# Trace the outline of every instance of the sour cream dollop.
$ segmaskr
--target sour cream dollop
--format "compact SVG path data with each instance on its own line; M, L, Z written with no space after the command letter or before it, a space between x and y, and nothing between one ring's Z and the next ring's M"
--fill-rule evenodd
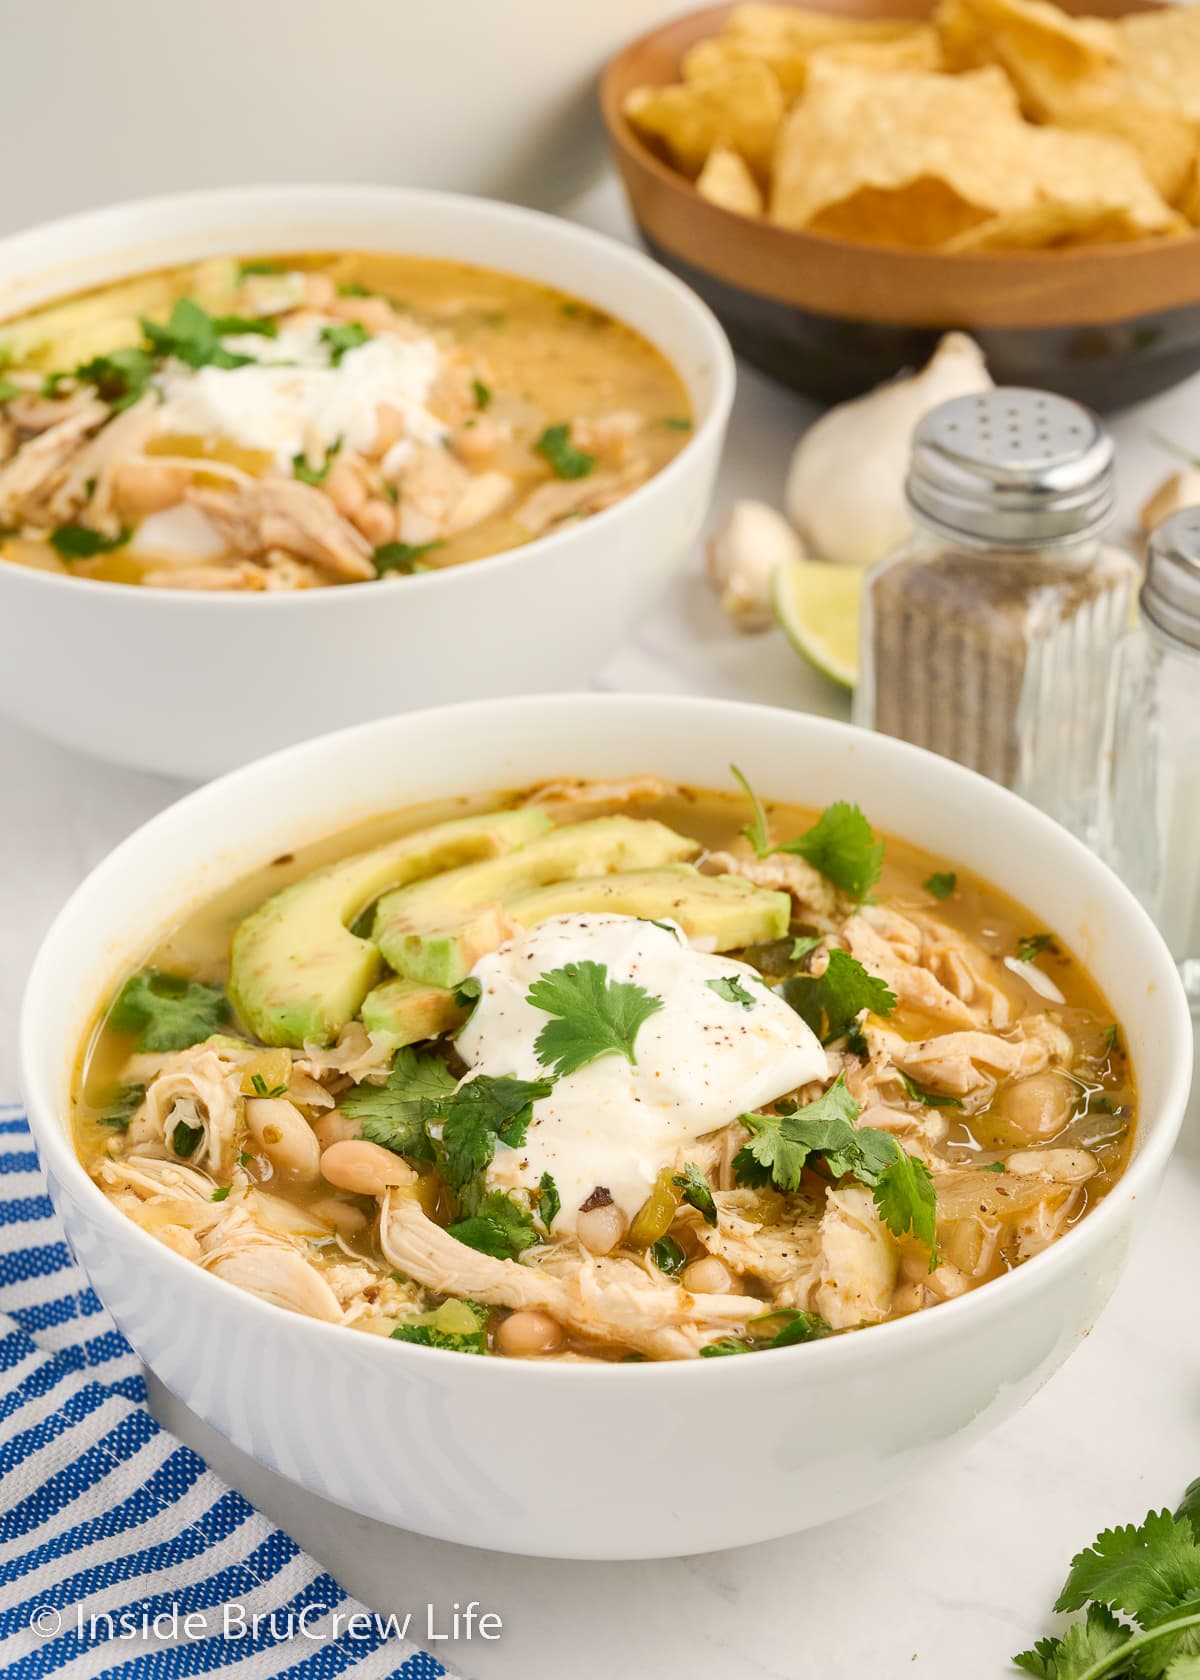
M606 1188L630 1220L638 1212L661 1169L675 1162L686 1144L810 1081L827 1077L827 1055L810 1029L748 964L693 949L675 925L613 915L568 915L549 919L479 960L472 972L483 988L474 1013L456 1041L459 1052L474 1072L533 1080L550 1076L538 1057L535 1040L552 1017L528 1001L529 988L544 974L577 961L600 963L609 981L633 982L663 1004L641 1024L635 1042L636 1065L614 1052L558 1079L550 1095L537 1101L521 1148L499 1144L487 1177L490 1188L536 1190L543 1173L552 1174L563 1205L554 1223L555 1234L574 1231L578 1209L597 1187ZM753 1001L748 1007L709 982L735 979Z
M408 443L436 443L446 428L425 406L442 364L439 349L432 337L385 332L344 353L334 366L328 342L321 338L321 327L335 323L313 320L280 331L275 339L247 333L222 339L228 350L254 358L248 365L227 369L210 365L195 369L171 362L158 379L165 399L159 414L159 431L165 434L225 438L245 448L270 454L279 468L290 472L293 457L315 449L326 452L337 443L357 451L371 452L378 436L377 409L385 403L404 413Z

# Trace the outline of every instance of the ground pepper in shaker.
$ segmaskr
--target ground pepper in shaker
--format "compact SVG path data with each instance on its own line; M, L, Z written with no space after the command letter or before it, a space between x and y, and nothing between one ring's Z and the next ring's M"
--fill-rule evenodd
M1136 625L1127 631L1118 648L1113 692L1108 775L1103 796L1101 851L1145 905L1158 924L1178 965L1195 1014L1200 1014L1200 706L1200 508L1187 508L1168 519L1151 533Z
M918 528L911 540L870 570L865 583L859 684L853 709L856 722L933 750L1010 787L1090 842L1096 839L1104 731L1114 650L1128 613L1137 568L1128 554L1101 542L1115 503L1112 441L1094 414L1072 401L1032 389L998 388L945 402L923 418L915 430L906 494Z

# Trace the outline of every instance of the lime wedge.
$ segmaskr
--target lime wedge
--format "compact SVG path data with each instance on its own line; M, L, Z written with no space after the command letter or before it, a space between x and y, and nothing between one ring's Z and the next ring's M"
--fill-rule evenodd
M860 568L811 560L789 560L780 565L774 576L773 595L777 620L796 650L820 672L844 688L853 688L857 679L859 620L864 572Z

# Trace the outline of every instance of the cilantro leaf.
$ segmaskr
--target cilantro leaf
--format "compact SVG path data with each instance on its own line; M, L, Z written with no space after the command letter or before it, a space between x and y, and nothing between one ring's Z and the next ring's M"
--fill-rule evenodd
M222 1185L213 1189L209 1201L217 1203L225 1201L230 1194L231 1186L227 1185Z
M398 1325L391 1333L392 1339L474 1355L487 1355L486 1325L491 1309L474 1301L450 1299L434 1312Z
M800 855L842 891L860 901L864 900L879 880L885 847L882 840L877 839L861 810L855 805L840 800L826 808L817 821L806 833L772 848L774 852Z
M120 1130L127 1130L134 1114L141 1104L145 1094L145 1087L142 1083L118 1087L112 1099L95 1117L98 1123Z
M466 1245L495 1258L512 1258L540 1241L530 1213L504 1191L494 1190L483 1195L475 1213L464 1220L450 1225L448 1234Z
M574 447L570 440L570 428L566 423L561 423L547 427L533 447L549 464L555 476L561 479L574 480L589 475L595 465L595 457Z
M1093 1599L1113 1610L1127 1612L1143 1624L1160 1618L1185 1601L1200 1596L1200 1554L1190 1522L1164 1510L1149 1513L1141 1526L1128 1525L1103 1531L1092 1544L1073 1559L1070 1572L1054 1608L1059 1612L1076 1610Z
M829 1325L817 1314L801 1310L782 1309L750 1322L749 1329L756 1335L755 1325L779 1325L778 1329L763 1345L767 1348L777 1348L825 1338L833 1333Z
M848 952L835 948L830 950L828 964L820 976L802 974L789 977L781 988L783 997L825 1044L840 1038L852 1028L864 1011L887 1017L896 1008L897 999L885 981L872 975Z
M709 979L705 984L719 997L726 1001L740 1005L745 1009L752 1009L757 1001L736 976Z
M422 1114L427 1130L431 1123L441 1123L441 1136L435 1148L439 1169L447 1183L458 1192L464 1204L479 1200L482 1176L494 1155L497 1136L512 1147L520 1147L532 1113L533 1103L551 1093L552 1080L531 1081L480 1074L464 1082L454 1091L422 1102Z
M252 276L258 276L279 275L287 272L286 266L281 262L273 260L249 260L240 262L238 266L238 277L239 281Z
M92 359L76 368L74 376L77 380L94 386L100 398L118 412L132 406L144 393L157 367L156 357L142 347L115 350Z
M278 335L278 328L275 321L267 317L250 317L234 314L213 317L213 326L219 336L251 335L275 339Z
M217 321L194 299L182 298L175 302L166 326L142 316L140 324L147 343L159 356L170 356L195 369L210 365L223 369L231 369L251 364L253 358L226 350L221 344Z
M0 378L0 403L5 403L22 394L22 387L7 379Z
M661 1000L631 982L610 981L605 965L592 961L572 962L542 975L528 990L527 1003L555 1018L541 1029L534 1046L540 1063L560 1077L572 1073L609 1053L619 1053L636 1066L635 1042L641 1025L664 1006Z
M361 282L356 280L348 280L337 284L337 295L343 297L366 298L376 295L371 289Z
M1091 1604L1085 1620L1070 1627L1062 1637L1041 1639L1031 1650L1020 1653L1013 1658L1014 1665L1041 1680L1084 1680L1092 1674L1106 1672L1105 1667L1097 1668L1107 1658L1114 1658L1128 1643L1131 1631L1100 1604ZM1129 1673L1123 1663L1117 1672Z
M182 1049L208 1038L231 1020L229 1006L222 990L150 968L128 979L111 1008L108 1024L118 1033L137 1034L137 1050L157 1053Z
M385 1084L359 1084L343 1094L338 1103L341 1111L360 1121L362 1137L396 1153L417 1160L430 1160L433 1153L426 1133L423 1104L452 1092L457 1082L446 1063L437 1054L420 1053L411 1047L403 1047L395 1055Z
M342 447L342 439L338 438L329 447L321 464L315 467L310 464L306 455L301 453L292 457L293 476L301 482L313 486L319 486L325 482L334 460Z
M938 1108L962 1108L964 1103L958 1098L953 1096L930 1091L919 1085L899 1069L893 1069L908 1098L927 1107Z
M50 534L48 540L63 561L69 563L75 561L93 558L100 554L115 550L128 542L133 532L123 527L115 536L110 537L89 527L74 523L58 525Z
M490 406L493 399L493 394L490 388L480 379L477 377L472 380L472 390L476 406L479 411L486 411Z
M1052 933L1041 932L1023 937L1018 943L1016 954L1019 961L1032 962L1045 951L1058 952Z
M346 353L367 343L371 335L361 322L339 322L339 323L322 327L319 334L319 339L329 346L331 367L339 367Z
M957 874L951 870L946 872L934 872L925 880L924 885L925 890L938 900L944 900L950 897L955 891L957 887Z
M813 950L822 944L824 935L802 935L794 938L790 952L790 961L799 962L806 960Z
M421 544L413 544L396 541L384 544L374 550L373 559L379 577L394 570L408 575L430 569L423 564L423 555L443 545L440 541L436 540Z
M747 779L737 766L730 764L731 773L741 786L751 805L751 822L739 832L750 842L757 857L765 858L772 850L770 834L765 812L762 805Z
M679 432L689 432L694 428L691 418L679 416L666 416L661 419L660 424L666 429Z
M539 1181L538 1216L548 1233L561 1209L561 1198L555 1180L549 1172L544 1172Z
M171 1148L178 1157L187 1158L194 1152L204 1135L203 1126L193 1126L181 1119L174 1126L171 1137Z
M885 1225L896 1237L910 1233L930 1249L930 1271L938 1265L936 1221L936 1194L931 1172L924 1161L907 1153L892 1139L897 1153L896 1158L884 1168L872 1185L873 1200Z
M1117 1054L1121 1048L1119 1027L1114 1023L1104 1029L1101 1035L1101 1044L1108 1055Z
M686 1163L681 1174L673 1175L672 1184L683 1191L683 1201L701 1213L705 1223L712 1227L717 1227L718 1216L711 1186L706 1175L696 1163Z
M655 1265L667 1276L677 1276L686 1266L686 1255L679 1243L669 1236L664 1236L651 1245L650 1253Z

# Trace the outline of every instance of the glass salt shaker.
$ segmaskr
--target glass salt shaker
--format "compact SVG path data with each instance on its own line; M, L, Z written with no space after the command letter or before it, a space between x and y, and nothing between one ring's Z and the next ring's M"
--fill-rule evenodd
M1113 690L1109 772L1104 789L1101 851L1143 903L1160 928L1177 963L1194 1012L1200 1014L1200 734L1200 507L1182 510L1157 527L1149 540L1145 576L1138 598L1138 622L1124 635L1117 651L1117 679Z
M906 495L918 529L906 543L871 569L865 581L855 722L934 750L1010 787L1090 842L1096 838L1108 686L1114 650L1127 618L1137 569L1129 555L1103 542L1115 501L1113 442L1092 412L1065 398L1031 389L1000 388L950 400L927 414L915 429Z

